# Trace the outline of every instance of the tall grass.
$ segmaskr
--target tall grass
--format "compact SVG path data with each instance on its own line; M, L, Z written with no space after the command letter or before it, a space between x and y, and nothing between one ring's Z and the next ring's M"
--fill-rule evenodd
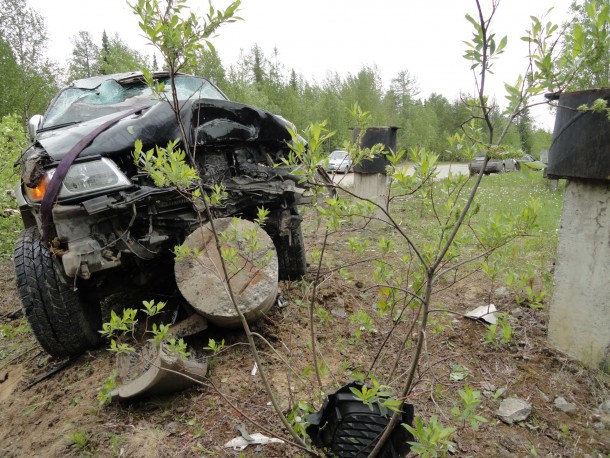
M565 183L562 179L556 187L553 182L543 177L541 172L520 171L520 172L491 175L484 178L476 198L481 206L482 214L504 209L511 212L520 207L529 199L536 198L540 199L542 203L541 211L538 216L539 236L544 237L555 233L559 226L559 220L562 207Z
M473 228L482 227L496 214L504 214L509 220L522 212L528 201L535 199L541 202L535 226L525 235L517 238L498 249L490 256L474 262L470 269L480 268L487 273L493 284L490 290L490 300L493 300L493 289L502 286L508 286L515 294L517 301L536 307L542 307L552 292L553 268L555 262L559 227L565 182L553 182L543 177L541 172L523 171L511 173L491 175L484 178L475 199L478 212L470 218L470 224Z
M496 255L502 269L507 274L512 273L533 276L546 283L546 287L550 289L550 278L545 278L556 258L557 238L563 201L564 181L557 183L544 178L541 172L520 171L521 172L492 175L484 179L479 193L476 198L481 207L478 217L482 218L496 211L504 211L514 214L530 199L539 199L541 203L540 211L538 215L536 228L529 234L512 242L498 251Z

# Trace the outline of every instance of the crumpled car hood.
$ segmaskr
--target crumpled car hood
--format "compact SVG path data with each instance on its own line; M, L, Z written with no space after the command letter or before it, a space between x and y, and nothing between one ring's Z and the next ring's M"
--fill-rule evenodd
M278 146L284 146L292 139L288 130L290 124L280 117L259 109L235 102L212 99L197 99L183 102L181 113L183 122L191 138L190 143L203 145L239 142L258 142ZM111 156L133 150L135 140L140 139L146 149L158 145L163 146L169 141L182 137L169 103L158 103L149 107L144 107L142 112L125 118L96 137L78 156L83 157L95 155ZM66 127L40 132L36 140L46 151L53 160L58 161L88 133L111 118L115 117L121 112L116 112L105 116Z

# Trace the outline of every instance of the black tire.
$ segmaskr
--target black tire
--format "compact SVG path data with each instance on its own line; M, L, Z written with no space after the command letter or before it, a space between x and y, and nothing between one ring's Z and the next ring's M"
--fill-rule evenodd
M273 237L273 241L276 248L278 259L278 274L280 280L299 280L306 272L307 266L304 241L300 224L295 228L290 229L290 235L280 236Z
M102 327L101 311L99 301L84 298L82 290L74 291L73 286L63 282L52 255L42 243L37 228L32 227L22 231L15 244L14 253L14 262L17 286L26 317L38 342L50 355L58 357L76 355L96 346L101 341L101 336L98 332Z

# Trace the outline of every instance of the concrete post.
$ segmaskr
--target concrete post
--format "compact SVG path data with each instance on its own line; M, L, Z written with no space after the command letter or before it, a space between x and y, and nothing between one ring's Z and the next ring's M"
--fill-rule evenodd
M387 183L386 166L390 164L385 156L380 156L370 160L365 160L360 164L354 165L354 179L353 190L355 194L361 197L370 199L379 204L383 204L384 198L387 189ZM354 129L353 141L358 143L363 148L371 148L378 144L383 144L386 151L395 150L398 127L386 126L388 127L368 127L362 136L359 128Z
M379 204L383 204L384 200L384 195L387 189L387 175L380 173L372 173L366 174L358 172L354 173L353 189L354 193L360 197L368 198Z
M559 99L552 144L549 153L547 175L551 178L567 178L559 235L553 299L550 306L548 335L551 345L586 364L610 372L610 123L605 113L578 110L581 105L591 106L598 99L610 100L610 89L604 88L562 94L554 97Z
M610 184L602 183L589 183L580 180L569 182L565 192L558 246L554 293L550 309L548 335L550 344L591 367L598 367L606 371L610 369Z

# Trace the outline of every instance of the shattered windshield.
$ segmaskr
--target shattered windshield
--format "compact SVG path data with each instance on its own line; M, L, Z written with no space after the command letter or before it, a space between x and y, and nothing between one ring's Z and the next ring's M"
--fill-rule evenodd
M43 129L86 121L139 106L146 107L159 102L158 97L154 95L144 81L137 81L131 80L127 83L120 83L115 80L107 80L94 89L87 89L71 87L64 89L52 103L45 116ZM226 100L226 97L206 79L189 76L178 76L174 79L179 100L185 100L191 98L202 98ZM166 94L170 95L170 80L164 80Z

